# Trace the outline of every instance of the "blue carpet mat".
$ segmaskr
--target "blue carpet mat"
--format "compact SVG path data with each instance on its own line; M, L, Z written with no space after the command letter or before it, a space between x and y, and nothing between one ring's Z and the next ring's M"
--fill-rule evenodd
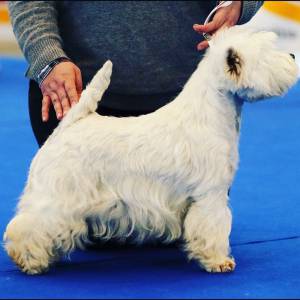
M166 247L143 247L139 248L125 247L93 249L84 252L77 251L71 255L71 260L65 260L59 263L46 275L32 277L21 274L1 248L0 253L0 298L199 298L300 298L300 277L298 271L300 264L299 250L300 246L300 188L299 184L300 172L300 100L300 82L284 97L244 106L240 150L240 166L231 193L231 205L233 212L232 250L237 262L237 270L231 274L208 274L200 271L195 262L187 262L184 254L174 246ZM0 116L0 235L2 235L7 223L12 216L19 195L23 188L30 162L37 148L29 123L27 108L27 82L23 75L27 65L21 60L0 57Z

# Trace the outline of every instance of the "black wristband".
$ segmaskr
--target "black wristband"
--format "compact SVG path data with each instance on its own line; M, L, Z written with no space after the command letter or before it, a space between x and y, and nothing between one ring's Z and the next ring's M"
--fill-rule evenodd
M37 80L40 87L41 85L44 80L49 74L56 65L63 61L71 61L67 58L65 57L61 57L52 61L42 69L40 73L38 75Z

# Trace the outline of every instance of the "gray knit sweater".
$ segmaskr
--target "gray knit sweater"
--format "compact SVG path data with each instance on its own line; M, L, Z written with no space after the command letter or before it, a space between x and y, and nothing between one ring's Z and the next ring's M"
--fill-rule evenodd
M180 90L197 65L203 53L199 53L196 49L196 44L203 38L192 29L193 23L203 23L206 17L216 4L216 1L9 1L9 10L15 35L29 65L27 77L36 80L39 73L48 63L59 57L69 57L82 71L84 85L90 80L97 70L108 59L112 60L114 65L111 85L102 102L104 106L121 109L136 109L153 110L163 105ZM261 6L263 1L243 1L242 14L238 24L247 23Z

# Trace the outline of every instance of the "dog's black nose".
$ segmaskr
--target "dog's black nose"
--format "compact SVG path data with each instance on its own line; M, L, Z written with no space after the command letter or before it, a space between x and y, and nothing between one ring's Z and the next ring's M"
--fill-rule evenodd
M289 54L295 61L295 55L291 53Z

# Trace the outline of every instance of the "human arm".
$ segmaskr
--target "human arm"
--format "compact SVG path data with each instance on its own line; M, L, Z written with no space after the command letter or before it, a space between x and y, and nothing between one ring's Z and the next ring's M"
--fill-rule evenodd
M29 68L26 75L39 83L43 94L43 103L42 107L43 115L43 120L48 120L48 113L51 102L54 106L58 120L67 112L73 102L77 102L82 89L82 81L80 71L77 66L70 61L68 62L64 61L55 66L42 83L39 80L38 76L43 69L50 63L59 58L69 59L63 48L58 26L57 17L57 1L9 1L8 6L11 20L16 38L23 53L29 64Z

